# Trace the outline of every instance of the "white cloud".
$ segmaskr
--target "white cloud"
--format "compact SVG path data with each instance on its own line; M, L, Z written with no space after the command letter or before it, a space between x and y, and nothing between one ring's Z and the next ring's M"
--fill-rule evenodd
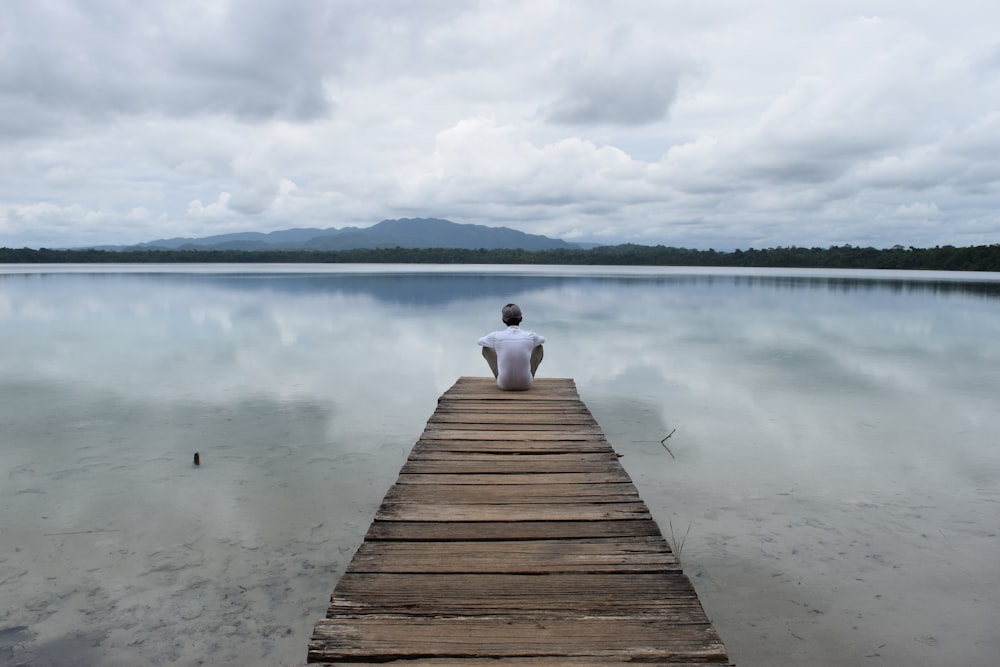
M223 192L218 195L216 200L205 206L200 199L195 199L188 204L187 215L190 218L203 218L226 219L230 218L229 212L230 212L229 204L232 196L227 192Z
M918 220L940 218L940 211L935 203L915 202L914 203L901 205L895 210L894 217L901 218L913 218Z
M657 38L639 27L620 24L611 29L598 44L582 52L560 57L554 64L555 83L561 90L553 101L542 106L542 113L548 122L571 125L603 124L620 125L644 125L664 120L676 97L683 65L678 58L657 45Z
M86 182L87 178L87 174L81 169L60 164L50 167L45 174L45 182L47 185L57 189L77 187Z
M134 221L144 221L149 219L149 212L143 207L135 207L128 212L125 217L127 220Z

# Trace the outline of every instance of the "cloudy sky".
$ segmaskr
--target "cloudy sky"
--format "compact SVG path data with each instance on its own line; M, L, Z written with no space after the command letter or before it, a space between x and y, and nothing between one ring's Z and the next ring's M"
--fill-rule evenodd
M510 0L179 0L139 3L104 0L10 0L0 11L0 247L62 247L301 227L367 226L390 217L441 217L576 240L644 243L722 249L792 245L967 245L1000 242L1000 7L994 0L809 0Z

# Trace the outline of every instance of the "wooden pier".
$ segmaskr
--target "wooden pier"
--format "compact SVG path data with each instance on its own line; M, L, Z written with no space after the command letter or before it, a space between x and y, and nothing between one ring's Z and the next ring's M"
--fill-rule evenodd
M528 392L501 392L492 379L463 377L440 397L438 407L381 505L365 539L334 590L326 619L317 621L307 655L309 662L331 665L400 664L416 667L431 665L600 666L629 663L684 665L730 665L724 646L707 617L696 594L596 421L579 397L572 379L539 378Z

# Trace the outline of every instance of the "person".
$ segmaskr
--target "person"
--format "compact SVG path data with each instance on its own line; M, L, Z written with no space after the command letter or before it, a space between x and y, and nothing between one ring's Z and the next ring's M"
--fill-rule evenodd
M531 388L534 375L544 355L543 345L545 338L533 332L521 329L522 313L520 307L510 302L501 310L502 320L508 327L504 330L496 331L484 336L477 341L482 348L482 353L497 380L497 386L503 390L526 390Z

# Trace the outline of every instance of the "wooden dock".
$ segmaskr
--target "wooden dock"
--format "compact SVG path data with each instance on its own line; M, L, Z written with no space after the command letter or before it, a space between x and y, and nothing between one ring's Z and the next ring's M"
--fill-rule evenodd
M438 406L377 513L365 539L334 590L326 619L317 621L307 655L310 663L364 665L404 664L415 667L431 665L600 666L629 663L684 665L730 665L724 646L704 612L698 597L600 428L579 397L572 379L539 378L528 392L501 392L491 378L462 377L440 397Z

